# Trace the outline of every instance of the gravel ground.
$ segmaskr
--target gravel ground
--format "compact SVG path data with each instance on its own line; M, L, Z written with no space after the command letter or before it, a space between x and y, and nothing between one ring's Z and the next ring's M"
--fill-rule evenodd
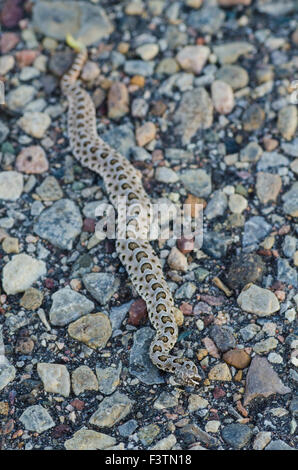
M297 351L298 181L297 88L298 5L292 0L237 0L59 1L1 0L0 78L5 88L5 101L0 110L0 267L2 287L0 293L0 446L1 450L23 449L181 449L185 450L216 449L295 449L297 409ZM148 348L154 333L147 316L145 303L137 296L114 250L114 241L97 239L95 207L108 199L101 177L81 167L71 156L66 125L67 102L60 92L59 80L75 56L65 42L66 31L86 44L90 55L81 77L84 88L90 92L97 110L98 133L114 147L120 150L143 174L144 187L154 201L163 198L169 205L190 203L195 217L195 202L204 206L204 241L199 249L192 240L171 238L152 242L164 266L165 275L180 311L180 333L175 352L195 360L203 379L200 387L179 387L169 375L162 373L150 363Z

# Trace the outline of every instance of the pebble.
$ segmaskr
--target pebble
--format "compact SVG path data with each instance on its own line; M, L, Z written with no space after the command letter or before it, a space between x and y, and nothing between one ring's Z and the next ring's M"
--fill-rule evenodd
M19 77L21 81L29 81L40 76L40 71L34 67L30 66L27 66L23 68L22 69Z
M92 82L97 78L100 73L100 69L97 63L91 61L87 61L84 66L82 71L81 76L82 80L86 81L87 82Z
M66 199L60 199L51 206L42 212L34 226L34 232L41 237L45 239L55 246L62 249L71 250L75 239L81 232L82 228L82 218L78 207L72 200Z
M155 65L154 61L131 60L130 60L125 61L124 69L125 73L132 76L139 75L143 77L149 77L153 75L154 69L154 65Z
M271 440L271 432L261 431L256 436L253 443L253 450L263 450L268 444Z
M295 135L298 123L297 110L295 105L287 105L278 111L278 116L277 127L283 138L287 140L291 140Z
M287 192L282 195L283 205L283 209L284 213L293 217L298 217L298 182L295 182Z
M245 252L250 252L258 248L259 243L269 234L271 230L271 226L266 221L264 217L258 216L253 216L245 222L242 243Z
M72 389L75 395L77 396L83 393L88 390L98 391L98 382L96 376L92 370L88 366L82 365L77 368L72 372L71 379Z
M5 55L1 57L0 58L0 66L1 74L2 76L6 75L9 71L13 69L15 64L15 60L13 56L11 55Z
M137 330L134 334L133 341L133 345L130 351L129 368L130 373L134 376L147 385L159 384L164 383L164 379L160 370L155 366L153 364L149 356L149 348L152 340L156 333L149 327L144 327Z
M61 199L63 196L63 192L57 180L54 176L47 176L43 181L40 186L36 187L36 192L41 199L41 200L46 201L55 201Z
M191 394L189 397L188 406L188 411L191 413L200 409L204 409L208 407L209 404L207 400L203 398L199 395L195 394Z
M120 360L118 367L114 367L100 368L98 365L96 368L96 373L98 381L99 387L99 391L105 395L111 395L115 391L118 386L120 382L120 377L122 369L122 364Z
M295 450L294 448L288 445L283 441L278 439L279 440L272 440L270 443L265 449L266 450L275 451L273 450L284 451Z
M172 75L176 74L179 70L179 66L177 62L174 58L169 57L161 60L158 65L155 72L156 74L165 75Z
M245 162L254 163L258 161L261 157L263 153L263 151L261 147L257 144L257 142L252 141L240 151L240 161Z
M155 58L159 51L159 48L157 44L145 44L141 46L140 46L136 49L136 53L140 56L142 60L147 61L149 61Z
M12 110L12 111L21 112L25 106L33 100L36 93L36 89L30 85L19 85L16 89L12 90L7 94L6 101L8 108Z
M207 91L203 87L199 87L190 91L186 91L183 95L179 106L174 116L174 122L176 123L175 134L181 135L183 145L188 144L193 136L194 136L199 129L206 129L210 128L213 122L213 106L212 101ZM197 171L203 171L202 169Z
M153 424L153 423L148 425L141 428L138 432L138 436L142 444L147 447L148 446L152 443L159 434L161 430L160 431L160 427L156 424Z
M49 115L45 113L34 111L36 112L25 112L23 116L16 122L21 128L25 132L33 137L39 139L43 138L47 130L51 123L51 119Z
M211 180L211 176L204 170L200 169L189 169L180 174L180 179L186 190L190 192L192 195L203 198L208 197L212 190Z
M48 412L43 406L39 405L34 405L25 409L25 410L19 418L26 430L38 433L39 434L55 426L55 424L53 420Z
M212 367L208 374L208 378L213 381L230 381L233 379L232 378L229 367L226 363L220 363Z
M129 96L127 88L125 84L121 82L115 81L110 88L108 94L108 117L111 119L120 119L129 112Z
M179 176L175 171L170 168L164 167L158 167L155 172L155 179L160 182L163 183L171 184L175 183L179 180Z
M146 122L141 126L137 128L136 133L136 139L138 146L143 147L153 140L155 138L156 134L156 128L154 123L152 122Z
M261 281L264 273L265 267L261 257L255 254L242 254L233 261L227 273L227 281L228 285L232 288L242 288L247 284L251 282Z
M174 434L170 434L170 435L164 438L157 442L154 446L150 447L150 451L155 450L159 451L170 450L176 445L177 440Z
M42 304L44 296L42 292L37 289L33 288L28 288L24 293L20 301L20 306L21 306L28 310L37 310Z
M237 423L233 423L228 425L223 428L221 433L223 438L226 443L232 447L237 450L241 449L249 443L252 437L253 433L252 429L248 425Z
M260 326L253 323L254 324L250 324L245 327L240 329L240 333L242 337L245 342L249 341L259 332L261 328Z
M280 309L279 301L278 300L274 293L267 289L262 288L254 284L250 284L244 288L238 297L237 302L243 311L255 314L260 317L264 317L269 316Z
M131 110L132 116L135 117L141 118L145 118L148 112L148 103L142 98L135 98L132 103Z
M279 258L277 260L277 277L276 275L277 280L282 282L286 284L287 285L291 285L297 288L298 284L298 278L297 271L295 268L291 267L287 259Z
M4 361L3 359L2 350L0 356L1 360L0 367L0 391L4 389L7 385L15 379L16 371L15 367L14 366L9 364L5 357L4 356Z
M277 152L264 152L262 156L257 165L257 170L260 171L265 171L271 168L273 168L283 166L288 166L289 162L288 158Z
M249 78L248 74L246 70L240 66L236 65L223 65L216 73L215 78L228 84L235 90L246 87L249 82Z
M213 4L207 4L205 7L205 5L197 11L193 11L188 15L187 22L192 28L194 28L202 34L209 34L213 35L220 29L224 21L225 17L224 11Z
M81 294L73 290L69 287L65 287L55 292L52 296L52 303L49 315L50 322L54 325L61 326L67 325L69 323L90 312L94 309L94 303Z
M85 287L91 295L100 305L104 305L108 303L112 296L118 291L120 283L119 279L110 273L88 273L83 276L83 283Z
M26 254L17 254L4 266L2 276L3 274L3 288L8 295L13 295L18 293L23 292L27 289L42 276L46 275L46 264L42 261L40 261Z
M229 365L233 366L237 369L243 369L249 366L251 359L248 353L245 351L241 349L233 349L224 353L223 356L224 361Z
M265 358L259 356L255 356L252 360L247 374L245 391L243 405L245 406L252 401L255 397L267 397L273 394L286 394L292 391L282 383L277 374L269 363Z
M94 5L80 1L71 1L66 4L62 1L42 1L34 5L33 12L33 25L36 31L51 38L65 40L65 31L68 31L76 39L82 42L86 46L96 43L104 37L107 37L114 29L113 25L106 14L103 8L98 5Z
M236 345L236 341L232 331L231 328L228 327L224 325L220 326L219 325L215 325L211 328L210 333L210 335L217 347L221 352L225 352L235 347Z
M235 193L235 194L230 195L228 204L231 211L232 212L236 214L240 214L247 208L248 204L248 203L247 199L240 194Z
M40 174L46 172L49 168L49 164L45 153L42 147L38 146L28 146L30 147L23 148L16 158L16 169L20 172L28 174Z
M5 253L8 254L15 253L13 254L19 253L19 241L17 238L8 236L8 237L5 238L2 243L2 248Z
M175 247L173 247L167 259L168 264L170 268L179 271L184 271L184 272L188 270L188 264L186 256L179 250Z
M4 171L0 173L0 199L4 200L8 200L15 201L20 198L23 191L23 175L15 171Z
M262 204L266 204L270 201L276 201L282 187L282 181L280 176L268 173L260 172L258 174L257 172L256 192L259 199Z
M260 129L263 125L265 118L265 113L261 106L257 103L253 103L255 104L250 105L245 111L242 116L243 127L245 131L252 132L257 130Z
M9 129L1 120L0 122L0 143L4 142L9 134Z
M216 232L210 231L204 234L203 244L202 248L204 252L215 259L219 259L226 256L228 246L230 242L229 238L224 235Z
M278 341L274 338L270 337L270 338L260 341L254 345L253 350L258 354L268 353L271 350L276 348L278 344Z
M219 80L215 80L211 86L211 94L214 107L216 111L220 114L227 114L231 113L235 105L233 90L229 83Z
M148 317L146 305L146 302L142 299L141 298L136 300L130 305L129 310L129 314L128 323L135 326L138 326L145 323L147 321Z
M20 38L17 33L11 32L2 32L0 40L0 49L2 54L5 54L9 52L19 43L20 39Z
M177 55L176 59L182 69L195 74L200 74L207 60L210 53L210 49L206 46L195 45L193 46L187 46L181 49Z
M74 339L81 342L85 344L90 348L99 350L105 347L112 333L111 323L107 315L103 313L99 312L99 313L85 315L69 325L68 330L69 335Z
M125 395L117 391L111 396L104 398L99 405L97 411L93 413L89 421L89 423L99 428L104 427L110 428L123 419L131 412L134 402Z
M119 434L124 437L128 437L132 435L137 428L138 426L137 420L132 419L127 421L126 422L118 427Z
M66 440L64 443L65 448L70 451L85 450L104 450L110 448L116 444L116 439L106 434L83 428L74 433L71 439Z
M70 393L70 378L69 373L65 365L49 363L37 363L37 372L43 383L44 388L46 392L58 394L63 396L68 397Z
M170 393L163 391L155 401L152 407L158 410L162 410L175 407L178 406L178 395L174 393Z
M256 51L253 45L247 42L241 41L234 41L234 42L222 44L223 45L213 46L213 50L221 64L232 64L236 62L240 56L249 54Z

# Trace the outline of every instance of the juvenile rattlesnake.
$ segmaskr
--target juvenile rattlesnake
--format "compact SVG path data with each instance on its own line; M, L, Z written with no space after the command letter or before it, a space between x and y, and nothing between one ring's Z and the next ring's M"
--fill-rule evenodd
M77 81L78 77L87 57L87 50L82 50L77 56L71 68L63 77L61 81L62 92L67 96L69 105L68 114L68 134L73 154L83 165L102 176L111 202L116 209L119 197L126 198L129 213L127 234L125 238L116 240L116 248L120 259L127 271L137 292L146 302L149 318L156 331L156 335L153 340L150 347L150 357L152 361L158 368L173 373L179 383L194 385L200 381L197 368L193 362L184 358L174 356L169 353L177 341L178 329L173 312L175 308L172 297L164 277L160 263L151 246L146 236L148 232L150 200L143 188L139 172L130 164L128 160L108 145L97 135L96 126L95 108L90 97L86 91L82 89ZM135 237L135 227L141 230L141 236Z

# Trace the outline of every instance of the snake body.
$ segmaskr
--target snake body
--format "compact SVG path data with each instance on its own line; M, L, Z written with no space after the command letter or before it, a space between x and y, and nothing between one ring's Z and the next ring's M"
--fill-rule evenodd
M150 200L143 187L139 171L133 167L127 159L104 142L97 134L95 110L93 103L89 95L80 85L77 79L87 58L87 50L82 50L77 55L69 71L62 77L61 88L68 100L68 135L73 155L82 165L99 174L103 179L112 205L117 209L117 202L121 197L126 199L129 213L126 236L116 239L116 248L118 255L139 295L145 300L149 318L157 333L151 343L149 352L152 362L160 369L174 374L177 381L182 384L194 385L198 383L200 379L196 365L188 359L169 354L177 341L178 329L174 315L174 302L163 274L159 260L147 238L149 220ZM135 237L136 226L142 236Z

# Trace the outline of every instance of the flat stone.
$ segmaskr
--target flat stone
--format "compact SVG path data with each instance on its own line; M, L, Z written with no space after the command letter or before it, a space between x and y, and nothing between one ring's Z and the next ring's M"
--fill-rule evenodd
M253 443L253 450L263 450L268 444L271 440L271 432L262 431L257 434L255 439Z
M30 85L21 85L14 89L7 94L6 101L8 108L14 111L21 112L26 105L32 101L36 93L36 89Z
M108 435L91 430L85 429L83 428L78 431L74 433L72 438L65 441L64 445L67 450L104 450L113 446L116 444L116 439Z
M41 185L36 188L36 192L43 201L55 201L61 199L63 196L63 192L57 180L54 176L49 176L44 179L44 180L41 184Z
M179 175L173 170L171 168L163 167L158 167L155 172L155 179L160 182L170 184L176 183L179 179Z
M188 15L187 20L188 25L195 28L203 34L215 34L221 27L224 21L225 17L225 12L221 9L214 5L206 5L201 8L197 11L193 11Z
M277 198L281 190L282 186L282 181L280 176L278 175L262 172L257 173L256 192L259 199L262 204L266 204L270 201L276 201Z
M63 396L68 397L70 393L70 378L69 373L65 365L49 363L37 363L37 372L43 383L44 389L48 392L58 394Z
M229 367L226 363L220 363L212 367L208 374L208 378L213 381L230 381L233 379L232 378Z
M92 370L87 366L82 365L74 370L72 373L71 380L72 388L75 395L77 396L86 391L91 390L98 391L98 382L96 376Z
M210 335L217 347L221 352L225 352L235 347L236 345L236 340L231 329L228 327L224 325L220 326L221 325L215 325L211 328L210 333Z
M211 177L205 170L199 169L189 169L180 174L180 179L185 189L195 196L200 197L208 197L212 190L211 181Z
M289 165L289 159L283 155L277 152L264 152L260 160L258 161L257 166L257 170L260 171L266 171L272 168L280 167Z
M292 392L289 388L283 385L283 384L274 370L267 360L267 359L259 356L255 356L252 360L247 375L246 379L246 383L243 406L245 406L256 397L267 397L273 394L286 394Z
M257 130L262 127L263 124L265 119L265 113L264 111L259 104L255 103L251 105L245 110L245 111L242 116L243 127L245 131L252 132Z
M234 194L231 194L229 198L229 204L228 202L229 208L234 214L240 214L247 208L248 204L248 202L246 198L240 194L236 194L238 193Z
M256 162L260 159L263 153L262 149L255 141L251 142L245 147L241 150L240 155L240 160L243 162L255 163Z
M4 389L7 385L15 379L16 371L15 367L7 362L5 357L3 362L3 357L1 353L0 357L1 361L0 366L0 391Z
M109 428L113 426L118 422L122 420L131 412L134 402L125 395L117 391L111 396L104 398L99 405L98 410L90 417L89 423L99 428L103 427L107 427Z
M52 296L52 305L50 311L49 317L50 321L53 325L62 326L66 325L84 315L91 312L94 308L94 303L81 294L73 290L69 287L65 287L56 292Z
M213 49L221 64L232 64L237 61L240 56L255 52L255 49L253 45L247 42L241 41L234 41L234 42L222 44L223 45L214 46Z
M283 210L287 215L291 215L293 217L298 217L298 182L295 182L291 187L289 191L288 191L282 195L283 205Z
M279 301L273 292L267 289L264 289L254 284L250 284L244 288L239 296L238 295L237 302L238 304L244 311L255 314L261 317L269 316L280 309Z
M158 53L159 52L159 48L157 44L153 43L147 43L149 44L144 44L140 46L136 49L137 54L141 57L142 60L146 60L145 61L154 59Z
M134 332L134 342L132 347L130 351L130 357L129 362L130 373L138 378L139 380L147 385L150 385L164 383L164 379L161 372L152 362L149 356L149 350L152 340L156 333L149 327L144 327Z
M125 115L129 112L129 96L127 88L125 84L121 82L115 81L112 85L109 90L108 95L108 117L111 119L119 119Z
M164 390L155 401L153 405L153 408L160 410L171 408L178 406L178 398L177 394L165 392Z
M114 27L103 10L99 5L94 5L80 1L70 1L66 4L62 1L39 1L34 5L33 12L33 20L34 28L39 32L50 37L61 40L65 40L65 30L77 40L81 42L86 46L96 43L103 38L108 36L114 29Z
M142 126L138 127L136 131L136 139L138 146L143 147L153 140L155 138L156 134L156 128L154 123L152 122L145 122Z
M258 354L266 354L270 351L277 348L278 342L275 338L271 337L264 340L260 341L254 345L253 350Z
M260 242L263 241L266 236L270 233L271 229L271 225L267 223L264 217L258 216L253 216L244 224L244 231L242 241L242 245L245 252L250 252L258 248Z
M291 267L287 259L279 258L277 260L277 280L281 281L287 285L291 285L297 288L298 284L298 280L297 271L295 268Z
M152 424L154 423L148 425L141 428L138 432L138 436L143 445L147 447L148 446L152 443L159 434L160 432L160 427L156 424Z
M71 250L73 245L74 239L81 233L82 225L82 218L78 207L72 200L66 199L61 199L42 212L34 226L34 232L41 237L45 239L55 246L62 249Z
M40 261L26 254L21 253L16 255L4 266L2 276L3 274L3 288L8 295L13 295L18 293L23 292L27 289L42 276L46 275L46 264L42 261Z
M227 208L227 198L226 194L222 191L218 190L213 192L213 194L211 198L206 207L205 212L206 217L210 220L217 217L224 215L224 213Z
M211 85L211 93L213 104L215 109L218 113L223 115L231 113L235 105L233 90L231 86L227 83L221 80L214 80Z
M253 434L252 428L247 425L238 423L233 423L224 427L221 433L223 438L226 443L232 447L237 450L241 449L249 443Z
M154 61L131 60L130 60L125 61L124 69L125 73L129 75L139 75L144 77L148 77L152 75L153 75L154 69L154 65L155 65Z
M8 254L15 253L19 253L19 242L18 238L12 237L7 237L3 240L2 244L2 248L4 252Z
M69 335L74 339L84 343L90 348L99 350L105 347L112 333L111 325L108 316L104 314L99 312L99 313L85 315L69 325L68 330Z
M30 146L21 150L21 151L17 157L16 162L16 169L22 173L31 174L39 174L43 173L47 171L49 167L48 161L45 153L42 147L38 146Z
M154 445L150 447L150 450L171 450L175 445L177 441L177 440L174 434L170 434L170 435L164 438L159 441Z
M231 350L224 353L223 356L224 361L229 365L230 365L238 369L243 369L249 366L251 359L248 353L245 351L241 349L231 349Z
M207 408L209 404L207 400L203 398L199 395L195 394L191 394L189 397L188 406L188 410L190 413L198 410Z
M193 136L196 134L197 130L210 128L213 122L213 104L207 91L204 88L200 87L190 91L186 91L183 95L179 106L174 116L174 122L176 123L175 130L175 134L181 135L183 145L188 144ZM203 170L194 170L197 171L205 171ZM192 169L187 171L193 171Z
M21 128L25 132L35 138L40 139L44 137L46 131L51 123L51 119L49 115L45 113L34 111L36 112L25 112L23 116L16 122Z
M39 434L55 426L55 423L46 409L40 405L34 405L25 409L25 410L19 418L26 430L38 433Z
M99 387L99 391L105 395L111 395L116 389L120 382L120 377L122 369L122 364L120 360L118 367L112 367L102 368L96 365L96 373L98 381Z
M126 422L118 427L119 434L124 437L128 437L133 434L136 429L137 429L138 425L137 421L133 419L131 419Z
M297 110L295 105L288 105L279 110L278 116L277 127L283 137L287 140L291 140L294 136L296 132L298 121Z
M251 282L261 281L265 270L265 265L262 260L260 256L256 254L242 254L233 261L227 273L227 282L230 288L242 288L247 284Z
M172 75L178 72L179 70L179 66L176 60L170 57L161 60L158 65L155 71L156 74L165 75Z
M15 171L4 171L0 173L0 200L10 200L15 201L20 198L23 191L23 175Z
M44 296L42 292L37 289L34 288L30 288L25 291L23 296L20 301L20 305L28 310L35 310L41 306L43 301Z
M217 80L223 81L231 86L233 90L237 90L237 89L246 87L249 82L249 77L247 71L243 67L236 65L224 65L217 71L215 76Z
M120 280L110 273L88 273L83 276L83 282L85 287L91 295L100 305L104 305L108 303L112 296L118 291L120 284Z
M270 442L270 444L264 449L267 450L272 451L277 450L282 451L297 450L287 444L283 441L278 439L279 440L274 440Z
M242 337L245 342L249 341L259 332L261 328L259 325L254 324L250 324L245 327L240 329L240 333Z
M176 59L182 69L191 72L195 74L200 74L207 60L210 53L210 49L205 46L195 45L193 46L187 46L181 49L177 55Z

